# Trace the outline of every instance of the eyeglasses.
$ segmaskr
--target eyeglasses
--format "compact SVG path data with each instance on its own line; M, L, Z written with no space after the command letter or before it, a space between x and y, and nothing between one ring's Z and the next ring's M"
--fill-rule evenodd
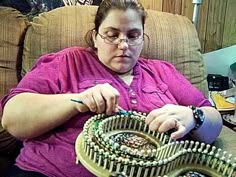
M144 35L136 36L129 37L125 39L120 39L119 37L115 36L103 36L102 34L98 33L97 33L104 41L106 43L112 45L117 45L121 43L123 41L125 41L128 45L133 46L141 44L144 39Z

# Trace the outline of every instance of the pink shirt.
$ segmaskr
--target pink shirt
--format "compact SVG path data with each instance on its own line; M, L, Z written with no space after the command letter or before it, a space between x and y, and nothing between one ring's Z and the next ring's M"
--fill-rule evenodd
M1 107L3 108L6 102L12 97L23 92L27 92L49 94L74 93L79 93L99 83L109 83L119 91L120 95L119 105L126 110L134 110L148 113L152 110L163 106L168 103L183 105L207 106L211 106L210 102L206 99L200 91L193 86L171 64L163 61L146 59L140 58L135 66L133 70L133 81L129 86L114 72L104 66L90 48L73 47L61 51L57 53L49 54L42 56L33 68L22 80L15 89L12 89L10 93L1 100ZM82 177L93 176L81 165L75 165L76 157L74 147L76 138L81 131L86 120L93 115L90 111L86 113L79 113L64 124L49 132L39 137L24 141L24 147L17 159L16 164L21 168L27 170L31 170L39 172L51 177L67 177L84 176Z

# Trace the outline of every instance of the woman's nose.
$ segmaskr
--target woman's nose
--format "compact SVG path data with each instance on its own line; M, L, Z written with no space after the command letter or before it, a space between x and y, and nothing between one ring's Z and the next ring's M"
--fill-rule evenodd
M126 39L121 39L119 45L118 43L118 48L122 50L124 50L128 48L129 47L128 42L128 40Z

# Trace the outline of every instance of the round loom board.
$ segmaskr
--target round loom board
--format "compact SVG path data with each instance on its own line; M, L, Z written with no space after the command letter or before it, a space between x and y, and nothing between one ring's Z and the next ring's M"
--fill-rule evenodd
M75 144L76 157L79 162L80 163L92 173L97 176L102 177L107 177L111 175L112 175L112 173L102 167L99 166L95 163L89 158L84 151L83 137L83 133L80 133L77 138ZM194 171L210 176L218 177L222 177L223 176L206 166L201 165L197 164L189 164L185 165L181 165L171 171L167 174L165 174L169 177L175 177L180 176L180 175L189 171Z
M111 173L107 170L106 170L101 167L100 167L89 158L84 151L83 146L84 148L83 141L83 133L81 132L77 138L75 144L76 157L80 164L81 163L87 169L92 173L97 176L102 177L107 177L111 175L113 173Z

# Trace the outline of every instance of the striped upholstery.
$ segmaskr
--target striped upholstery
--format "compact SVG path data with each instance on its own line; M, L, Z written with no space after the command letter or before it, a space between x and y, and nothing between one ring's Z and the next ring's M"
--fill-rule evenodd
M20 12L12 8L0 7L0 100L12 87L16 86L19 79L21 68L23 48L23 44L25 33L29 23L23 16ZM18 141L12 136L2 127L0 122L0 176L3 176L3 172L7 167L13 163L12 159L17 155L19 148ZM1 121L1 110L0 111L0 119Z
M84 41L84 36L88 30L93 28L93 21L96 11L96 6L68 6L59 8L46 13L42 13L38 18L34 18L32 25L28 30L26 36L25 41L24 54L24 58L22 72L23 76L31 68L37 58L43 54L49 53L51 52L55 52L67 47L79 45L80 46L86 46L85 39Z
M191 81L191 83L201 90L207 97L208 93L208 89L206 77L206 71L204 67L203 60L202 56L200 52L200 43L194 26L188 18L183 16L162 12L153 11L149 10L148 13L148 18L147 18L145 31L150 37L149 50L147 44L143 51L143 55L152 58L157 58L165 60L171 62L181 73L185 75L187 79Z
M16 9L3 7L0 6L0 98L9 91L12 87L16 85L18 80L17 77L17 73L20 73L22 60L23 44L24 39L24 35L29 24L28 22L19 11L14 10Z
M190 21L185 17L168 13L160 12L149 10L148 12L148 16L145 27L145 32L150 36L150 44L146 40L142 55L151 58L158 58L167 60L175 65L179 71L183 73L188 79L206 95L207 95L207 85L206 76L200 51L200 44L194 27ZM42 55L51 52L55 52L67 47L78 45L81 46L86 46L84 39L84 35L88 30L93 28L93 21L96 11L96 6L68 6L60 8L54 10L40 15L39 18L35 18L31 26L27 32L24 49L23 71L23 75L31 68L37 58Z

